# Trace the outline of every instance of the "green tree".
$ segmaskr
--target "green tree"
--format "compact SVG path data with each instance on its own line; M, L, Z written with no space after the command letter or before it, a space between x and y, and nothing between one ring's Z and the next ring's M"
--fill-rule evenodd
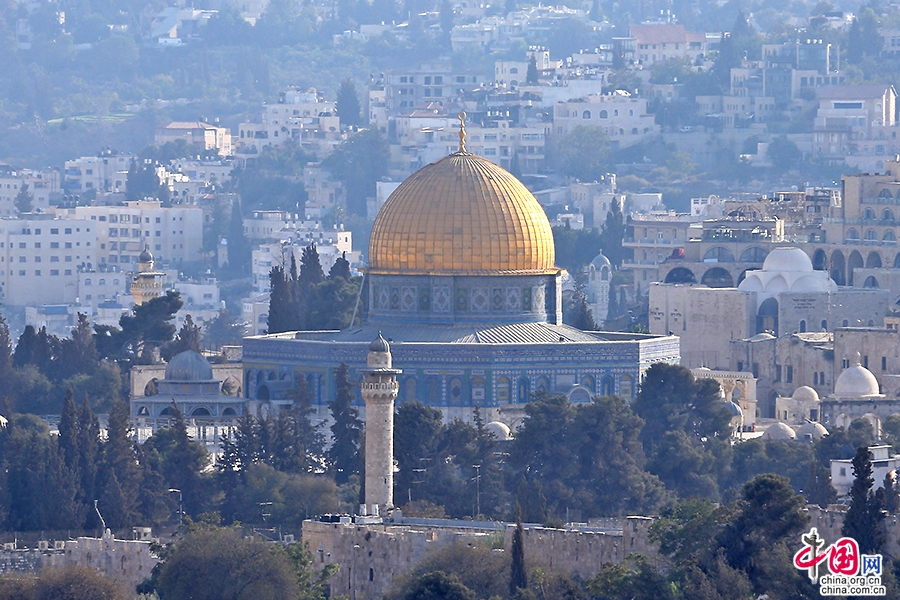
M131 162L126 178L126 196L128 200L141 200L145 198L154 198L164 202L169 201L168 191L163 185L157 172L158 165L155 161L148 159L140 160L136 159Z
M339 485L346 483L351 475L359 471L360 459L360 433L363 425L358 416L358 410L352 406L355 396L349 376L349 366L342 362L335 371L335 384L336 394L334 399L328 404L334 422L331 427L333 443L329 451L329 460L335 480Z
M766 157L772 164L774 169L779 172L785 172L791 169L799 167L802 159L802 153L796 144L792 141L788 139L786 135L782 135L773 139L770 143L766 152Z
M522 521L522 514L521 507L517 502L516 507L516 524L512 542L511 553L510 588L510 595L513 596L521 589L526 589L528 584L524 550L524 529Z
M13 201L18 213L30 213L33 209L33 203L34 197L29 191L29 185L22 183L18 192Z
M427 573L418 578L403 595L399 596L399 600L475 600L476 596L471 590L461 583L457 577L440 571Z
M342 80L337 94L336 109L337 113L340 118L343 125L354 126L362 125L361 108L359 99L354 82L349 77Z
M624 248L623 244L626 227L620 199L616 198L610 204L610 209L607 213L600 232L600 243L603 253L610 261L614 269L620 269L623 261L632 253L629 249Z
M274 600L292 600L305 596L300 588L297 565L286 552L257 538L244 537L239 529L197 527L168 549L159 569L156 587L162 598L204 600L255 600L264 598ZM307 580L317 579L311 573L304 569Z
M122 399L113 404L109 417L106 440L103 447L103 467L99 507L109 527L116 529L126 528L138 524L140 517L140 505L138 496L141 476L131 435L128 403Z
M535 85L538 83L539 73L537 68L536 59L533 53L529 60L528 66L526 74L526 83L529 85Z
M624 562L614 565L608 565L603 568L598 576L587 582L587 587L593 596L607 598L611 600L674 600L675 596L671 587L646 556L633 554Z
M298 316L295 311L294 296L292 292L292 282L286 277L284 267L275 264L270 271L270 294L267 327L267 332L271 334L299 329L298 324Z
M577 126L562 139L555 150L557 164L561 172L569 177L576 178L582 181L598 181L608 173L612 154L609 137L603 129L597 127Z
M763 474L744 485L735 518L719 533L718 541L729 566L745 572L754 586L754 590L760 593L775 579L779 579L782 586L800 585L806 579L797 575L798 571L791 565L785 541L793 542L806 526L809 518L805 513L803 498L795 494L786 478L772 474Z
M663 511L661 518L652 524L649 537L659 545L660 553L670 558L676 569L687 570L707 559L715 545L716 536L729 515L727 508L718 506L712 501L702 498L691 498L679 502Z
M826 508L829 504L837 503L837 493L831 483L829 469L820 466L816 464L815 460L811 460L808 467L807 482L804 488L805 496L808 502L819 505L822 508Z
M845 516L842 532L842 536L854 538L859 545L860 552L866 554L873 554L881 551L884 541L884 534L882 528L882 523L884 516L882 504L872 490L874 482L871 455L867 447L858 447L852 462L852 467L854 479L850 492L850 505Z
M228 273L237 278L250 274L251 263L251 248L243 228L243 216L241 200L238 196L232 203L232 210L228 225L227 244Z
M578 329L585 331L594 331L599 329L599 328L587 303L587 299L582 286L577 286L576 291L572 298L572 304L571 315L567 320L568 324Z
M220 348L225 345L240 345L245 332L245 327L243 323L239 322L233 313L226 309L220 309L216 317L204 324L203 337L204 343L211 347Z
M345 185L347 196L347 208L352 215L366 216L367 198L374 197L376 182L387 173L389 151L387 141L381 133L373 128L359 132L344 142L322 161L322 166Z
M160 429L144 443L148 450L158 454L159 471L165 479L166 487L181 490L185 514L194 516L202 512L206 504L206 482L201 474L209 463L209 457L204 445L189 438L185 421L180 410L173 403L172 408L172 426L167 429Z
M126 600L133 596L126 593L120 585L107 578L96 568L67 566L43 570L39 575L27 575L20 577L0 577L0 600Z

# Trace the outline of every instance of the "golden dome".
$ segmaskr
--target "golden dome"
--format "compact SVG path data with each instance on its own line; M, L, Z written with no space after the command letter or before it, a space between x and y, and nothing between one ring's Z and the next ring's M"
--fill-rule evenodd
M457 152L424 167L407 179L390 195L375 220L369 246L369 272L379 274L538 274L555 273L555 250L551 227L542 207L524 185L509 172L484 158L464 152Z

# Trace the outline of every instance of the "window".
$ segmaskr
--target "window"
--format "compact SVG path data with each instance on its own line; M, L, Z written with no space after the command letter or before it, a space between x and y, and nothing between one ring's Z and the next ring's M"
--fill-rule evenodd
M53 249L58 249L59 247L59 243L57 242L51 242L50 244L50 248Z
M35 270L34 274L36 275L34 276L41 276L41 270Z
M36 242L34 246L36 249L40 249L41 247L41 242Z
M51 227L50 232L52 235L58 235L59 231L59 229L57 228L52 228Z
M67 234L67 235L72 233L72 229L70 228L65 228L64 233Z
M788 365L786 369L786 382L790 384L793 380L793 369L791 365Z
M38 263L41 262L41 256L35 256L34 261L34 262Z
M881 360L881 370L884 371L886 370L886 357L882 357Z
M775 382L779 382L781 381L782 373L782 369L781 365L776 364L775 367L775 376L774 380Z
M51 269L50 272L50 276L58 276L59 274L59 270L57 269Z
M586 120L589 119L591 119L591 111L587 110L584 110L582 114L582 118Z
M65 242L64 245L65 248L72 248L72 243L70 242Z
M866 355L865 354L862 358L862 365L863 367L868 369L868 356Z
M59 257L60 256L54 255L50 257L50 262L59 262Z
M24 242L20 242L18 247L21 249L25 249L26 247L26 243Z
M737 370L738 372L742 372L743 370L743 361L737 361Z

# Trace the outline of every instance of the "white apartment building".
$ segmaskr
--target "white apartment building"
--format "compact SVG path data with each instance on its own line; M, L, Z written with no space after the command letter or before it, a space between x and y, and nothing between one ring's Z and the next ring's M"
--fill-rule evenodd
M97 228L93 222L82 218L62 219L52 214L29 215L25 218L5 218L0 221L0 301L7 305L20 306L28 305L74 303L77 297L79 269L90 269L97 263Z
M224 183L231 180L231 174L234 168L233 164L228 160L210 161L187 159L183 158L171 161L167 170L176 173L180 173L194 181Z
M60 190L59 172L51 169L40 171L35 171L27 169L17 171L11 170L4 171L0 170L0 216L15 216L18 212L14 202L23 184L28 186L28 191L32 196L32 212L48 212L50 197L59 194Z
M710 52L718 49L722 35L717 33L690 32L682 25L660 24L630 25L629 31L635 50L634 58L636 62L645 66L674 59L682 59L686 58L693 62L708 57Z
M299 215L283 211L273 210L269 211L253 211L250 217L244 219L244 232L249 241L254 242L293 240L299 242L305 241L318 243L330 240L337 246L340 252L350 253L352 249L352 235L350 231L345 231L342 226L329 230L322 227L321 221L300 219Z
M136 157L132 154L115 154L117 155L85 156L64 162L64 171L65 175L64 186L72 193L80 194L91 190L113 192L125 192L127 183L127 175L132 162Z
M77 274L77 291L76 300L82 306L96 310L101 303L116 302L129 307L132 302L129 288L131 280L131 273L123 271L118 267L98 269L95 263L94 268L80 270Z
M341 140L341 130L340 119L336 113L335 102L325 101L313 87L305 91L291 89L281 93L278 102L264 105L259 123L241 123L236 141L238 154L250 156L259 152L267 146L279 147L291 141L307 144L324 140L335 142Z
M183 140L189 144L195 145L205 150L215 149L220 156L230 156L232 152L232 134L227 128L217 126L206 122L199 121L197 122L172 122L166 125L157 126L155 136L155 144L160 145L179 140Z
M118 206L88 206L56 210L63 218L85 219L95 224L98 265L119 265L124 270L130 270L146 246L153 252L156 261L174 263L196 261L201 259L203 212L200 207L185 205L162 207L159 201L130 201Z
M659 127L654 121L654 116L647 113L647 99L635 97L625 92L618 91L611 94L588 96L582 100L563 102L554 105L553 128L554 135L565 136L578 126L599 127L609 135L611 141L621 147L630 146L659 133Z

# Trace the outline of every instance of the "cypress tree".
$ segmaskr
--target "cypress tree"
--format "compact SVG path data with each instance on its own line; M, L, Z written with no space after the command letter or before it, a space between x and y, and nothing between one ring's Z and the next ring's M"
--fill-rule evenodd
M74 394L72 389L68 388L65 396L58 429L59 433L59 446L64 461L67 467L77 473L79 458L78 429L79 429L78 416L78 411L74 399Z
M359 464L360 432L362 424L358 416L358 410L351 405L354 399L353 387L349 377L349 366L342 362L335 371L336 393L334 400L328 404L334 421L331 427L333 443L329 451L329 459L335 480L339 484L346 483L351 475L357 472Z
M530 85L536 85L538 82L539 73L538 72L535 55L532 54L529 61L527 70L526 75L526 83Z
M350 264L346 259L346 252L343 252L341 257L336 260L329 272L328 279L335 280L339 277L347 281L349 281L351 277Z
M9 389L8 386L12 372L12 363L13 365L11 338L8 324L5 318L0 313L0 385L5 389Z
M29 364L34 364L34 359L37 342L37 333L35 329L32 325L26 325L17 342L13 358L13 366L17 368L21 368Z
M850 506L846 513L842 531L842 536L854 538L859 545L860 553L871 554L879 552L884 542L884 534L882 528L882 521L884 517L881 504L872 492L874 482L871 455L867 447L858 447L852 462L854 479L850 492Z
M78 416L78 443L79 453L78 470L84 502L88 510L87 515L87 527L91 528L99 525L93 522L96 518L95 511L91 510L93 500L97 498L96 488L98 469L98 460L101 454L99 421L91 409L89 399L86 394Z
M517 501L516 508L516 528L513 536L511 552L512 554L510 577L510 595L514 597L519 590L527 588L527 574L525 565L524 548L524 529L522 521L522 514L521 507Z
M110 411L108 427L108 436L104 446L104 470L100 508L108 524L112 521L106 517L106 510L116 515L116 527L129 527L137 521L139 503L137 495L140 483L140 476L137 465L134 444L130 435L131 431L128 422L128 403L124 400L118 400L113 403ZM106 502L117 502L111 506Z
M315 243L311 243L302 251L299 276L298 280L300 287L302 293L306 294L315 286L322 282L325 278Z
M361 106L354 83L350 78L346 78L341 82L336 101L336 111L341 121L341 125L354 126L362 125Z
M279 333L291 330L292 320L291 316L292 302L288 283L284 275L284 267L275 265L270 272L270 295L268 319L268 333Z
M182 494L185 513L194 516L200 513L203 507L203 497L202 480L199 472L205 465L198 461L197 452L187 432L186 423L180 410L173 404L173 431L174 445L171 458L173 468L170 477L169 483L175 488L181 490Z

